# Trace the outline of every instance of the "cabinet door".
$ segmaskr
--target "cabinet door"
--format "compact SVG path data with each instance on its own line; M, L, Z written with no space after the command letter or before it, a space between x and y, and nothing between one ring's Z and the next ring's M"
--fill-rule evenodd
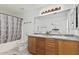
M58 48L58 44L57 40L53 39L46 39L46 55L57 55L58 53L58 49L57 46Z
M36 54L36 41L35 37L33 37L29 36L28 39L28 48L29 52L34 53L32 54Z
M59 41L59 54L64 55L75 55L79 54L79 42L74 41L70 41L62 40L64 41Z
M36 42L36 50L37 54L42 55L46 54L45 53L45 38L37 37L39 38L35 38L37 39Z

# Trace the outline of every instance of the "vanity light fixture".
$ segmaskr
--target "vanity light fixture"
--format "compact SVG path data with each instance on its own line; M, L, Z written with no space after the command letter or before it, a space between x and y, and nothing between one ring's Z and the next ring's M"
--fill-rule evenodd
M61 10L61 9L60 5L59 7L53 8L42 12L41 14L44 14L52 12L59 10Z

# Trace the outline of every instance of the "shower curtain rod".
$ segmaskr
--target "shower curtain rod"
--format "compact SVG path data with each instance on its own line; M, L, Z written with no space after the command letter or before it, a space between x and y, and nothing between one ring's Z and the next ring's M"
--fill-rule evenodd
M0 14L2 14L14 17L21 18L22 21L23 19L23 18L16 16L10 15L5 13L1 13L0 11Z

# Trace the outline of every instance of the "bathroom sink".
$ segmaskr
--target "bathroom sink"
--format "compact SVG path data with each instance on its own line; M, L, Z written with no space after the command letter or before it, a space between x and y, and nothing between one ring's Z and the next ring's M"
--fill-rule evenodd
M54 36L59 36L70 37L75 37L79 38L79 36L71 34L52 34L40 33L33 33L36 35L43 35Z
M52 34L40 33L35 33L33 34L40 35L49 35L60 36L72 36L74 35L66 34Z

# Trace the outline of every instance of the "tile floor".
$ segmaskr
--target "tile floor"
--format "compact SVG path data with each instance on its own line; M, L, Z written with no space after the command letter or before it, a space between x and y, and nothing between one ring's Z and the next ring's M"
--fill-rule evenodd
M6 52L0 53L0 55L33 55L29 53L27 48L26 45L27 44L22 43L24 44L20 44L22 45L18 48L16 46L15 48L10 50Z

